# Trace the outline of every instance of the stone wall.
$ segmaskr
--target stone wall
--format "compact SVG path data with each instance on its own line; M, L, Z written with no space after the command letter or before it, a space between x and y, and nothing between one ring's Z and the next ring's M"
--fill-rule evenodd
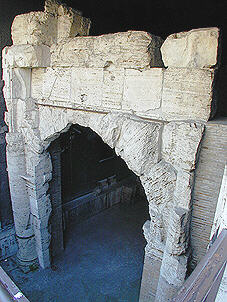
M144 232L147 242L141 290L140 301L167 301L184 282L189 254L189 227L191 208L191 198L196 158L204 130L204 125L212 113L213 89L214 77L218 54L218 42L219 32L217 28L200 29L170 36L163 44L161 39L145 32L132 31L94 37L73 37L69 35L68 25L61 30L61 38L53 31L53 37L49 36L48 8L45 13L29 14L20 16L14 21L24 25L23 31L13 24L12 31L14 46L4 48L3 67L3 74L5 82L4 93L8 110L5 120L9 127L7 138L7 154L10 186L16 233L19 247L18 258L24 265L33 262L37 257L42 268L50 266L49 247L50 243L49 220L52 209L49 191L49 183L54 175L50 155L47 150L51 142L73 124L89 127L97 133L125 161L129 168L139 177L144 188L149 204L150 220L145 223ZM50 23L50 27L56 28L60 17L56 16ZM31 19L33 31L28 33Z

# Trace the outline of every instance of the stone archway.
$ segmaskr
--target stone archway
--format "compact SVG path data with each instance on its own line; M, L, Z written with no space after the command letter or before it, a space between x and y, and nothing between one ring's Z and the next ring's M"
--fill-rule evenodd
M29 202L30 208L26 209L34 229L33 245L29 246L27 237L18 237L21 242L23 254L22 258L19 251L18 257L24 262L32 260L26 255L37 255L41 266L46 267L50 264L49 251L50 235L48 229L48 223L51 210L51 205L48 193L48 184L51 178L52 168L49 154L46 150L49 145L62 131L66 131L70 124L77 123L95 130L109 146L114 147L116 151L125 161L130 169L139 176L144 187L149 203L149 212L152 220L144 225L144 234L148 243L146 248L143 279L141 287L141 299L145 299L148 295L152 297L162 277L156 272L166 270L165 266L170 265L171 261L181 266L177 269L174 277L179 286L183 282L187 267L187 252L188 237L189 207L192 184L192 175L190 171L193 167L197 150L203 132L203 128L200 124L176 122L164 124L159 121L150 121L128 115L115 113L103 114L88 112L81 112L76 110L32 105L33 99L28 99L27 104L29 113L38 114L39 126L38 132L34 131L33 125L25 121L21 136L9 133L7 137L8 145L8 161L10 182L14 188L21 185L16 183L11 179L11 175L15 174L15 162L11 158L16 151L13 138L18 142L21 137L21 156L25 159L25 174L22 178L26 188L23 192ZM14 211L16 228L27 221L27 216L23 216ZM190 141L193 136L194 143L187 146L182 155L178 153L186 139ZM18 196L18 192L11 190L12 197ZM21 159L16 155L17 160L22 163ZM17 205L17 199L12 198ZM17 177L21 178L19 172ZM163 259L167 260L166 264Z
M214 73L213 68L217 62L219 29L215 28L195 30L189 32L172 35L164 42L159 37L143 32L132 31L95 37L74 37L71 33L88 34L90 21L54 1L48 1L44 12L26 14L16 17L12 26L14 46L5 48L3 55L3 77L5 82L4 93L8 111L5 117L6 122L9 126L7 137L7 157L10 187L16 232L19 247L18 258L22 264L29 264L37 258L41 267L46 268L50 265L49 248L50 238L48 223L51 211L50 197L48 191L52 173L52 165L47 149L50 143L71 124L77 124L93 129L125 161L128 166L140 179L147 196L151 221L144 224L144 232L147 242L140 301L167 301L184 281L187 267L191 193L193 185L193 176L197 153L204 129L204 125L211 113ZM81 20L80 24L75 23L76 17ZM163 61L167 67L163 69Z

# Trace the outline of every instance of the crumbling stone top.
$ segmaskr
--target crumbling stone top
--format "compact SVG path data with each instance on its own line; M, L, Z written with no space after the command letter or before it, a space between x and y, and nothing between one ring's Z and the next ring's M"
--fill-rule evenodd
M45 3L45 8L44 12L32 12L16 16L13 22L12 27L12 39L14 45L19 44L28 44L37 45L44 44L50 46L54 43L59 42L62 38L74 37L78 35L83 36L89 34L90 26L91 22L90 19L83 17L81 12L68 7L60 2L53 0L47 0Z

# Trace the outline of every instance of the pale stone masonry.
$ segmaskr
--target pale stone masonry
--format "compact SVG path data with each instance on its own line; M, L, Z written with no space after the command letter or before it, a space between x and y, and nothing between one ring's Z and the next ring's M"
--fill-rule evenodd
M73 124L89 127L93 130L124 159L129 168L139 177L144 188L149 204L150 220L144 224L144 233L147 243L140 297L140 301L166 301L172 297L184 281L187 269L189 236L189 226L191 211L191 196L196 159L206 123L210 116L213 97L214 67L217 63L219 30L216 28L200 29L171 36L164 41L160 38L142 31L131 31L94 37L78 37L88 34L90 22L78 12L69 9L55 1L48 1L44 12L24 14L15 18L12 28L13 46L5 48L3 52L3 75L5 83L4 92L8 110L5 119L9 127L7 138L7 155L10 185L16 232L19 247L18 258L23 265L29 264L38 257L40 267L45 268L50 265L49 247L51 238L49 230L49 218L52 211L56 211L50 196L57 196L57 192L48 193L49 183L53 176L53 163L47 150L50 143ZM53 223L62 238L61 224L56 219ZM58 242L59 250L62 250L62 242ZM56 230L52 233L56 236Z

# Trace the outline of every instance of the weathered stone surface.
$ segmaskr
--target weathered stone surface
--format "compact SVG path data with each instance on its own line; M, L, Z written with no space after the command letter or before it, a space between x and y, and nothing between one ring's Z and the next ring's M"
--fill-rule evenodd
M121 134L121 130L123 122L129 118L127 115L110 113L103 116L95 117L95 119L90 121L90 127L98 134L102 137L103 141L108 144L111 148L115 148L119 139Z
M160 270L160 276L159 278L157 290L154 302L162 302L171 301L171 300L177 293L180 288L183 284L184 282L187 269L187 257L185 256L173 256L169 254L164 254L161 267Z
M177 170L181 169L190 171L195 168L195 163L197 151L201 140L204 128L203 124L197 123L173 122L171 122L164 126L162 140L162 156L165 160L173 165Z
M44 68L34 68L32 69L31 82L31 96L33 99L40 100L43 98L43 88L44 78L46 71L46 69Z
M187 250L189 244L188 239L189 241L189 210L187 209L182 208L177 205L171 211L169 217L169 223L168 234L165 248L168 253L169 254L173 256L179 256L185 254Z
M209 68L217 64L218 49L219 29L215 27L211 28L194 29L188 32L182 32L170 35L164 42L161 48L162 58L166 67L176 67L199 68Z
M35 96L41 103L50 104L77 109L92 109L107 112L111 110L121 110L127 112L133 112L141 116L164 120L197 120L206 121L210 117L212 98L213 72L207 70L170 68L166 70L158 68L140 71L139 70L119 68L101 68L49 67L43 71L32 69L32 88L35 92ZM6 72L4 77L7 78ZM6 82L10 85L10 81Z
M58 41L59 41L64 38L70 37L74 37L78 35L82 36L86 35L85 36L89 34L90 27L91 23L90 19L83 17L82 16L82 12L79 11L67 6L59 1L53 0L46 0L45 3L45 12L58 18L58 22L57 35Z
M191 193L193 188L194 182L194 173L181 170L179 170L177 174L177 178L176 187L174 193L175 205L177 205L179 207L189 210L191 206Z
M140 177L143 186L149 203L149 211L151 218L150 227L150 231L153 243L157 248L156 243L160 248L161 243L166 237L166 230L168 229L169 217L169 213L173 206L173 196L176 183L176 173L172 166L164 161L160 161L159 163L150 168L150 170L144 175Z
M159 57L154 57L154 53L149 53L148 47L154 43L158 48L161 43L157 46L157 42L160 38L143 31L127 31L129 32L124 32L112 34L107 34L95 37L91 36L87 37L78 37L71 39L65 39L64 43L56 44L51 47L51 66L63 66L68 67L72 66L77 67L91 67L106 68L110 66L121 68L136 68L138 69L150 67L151 61L157 63L154 65L162 67L162 63Z
M167 120L188 119L202 120L206 121L209 119L211 111L212 93L212 87L214 76L213 72L208 70L190 69L169 68L164 71L163 91L162 100L162 112L163 118Z
M3 68L11 67L13 68L17 67L22 68L43 67L47 67L50 66L50 49L48 46L44 45L32 45L26 44L28 45L14 45L10 47L5 47L3 50Z
M187 270L187 266L188 256L187 252L189 235L189 211L179 207L174 207L170 212L168 233L161 267L155 302L163 302L167 301L173 297L177 292L184 282Z
M130 69L126 69L125 73L124 82L125 80L124 87L124 92L123 96L122 109L126 109L131 110L138 112L142 112L148 114L155 109L159 109L161 105L162 92L163 76L163 70L160 68L153 68L148 70L142 71Z
M14 214L14 221L15 225L16 233L19 237L28 237L34 235L30 214L30 204L25 181L23 177L26 173L25 159L24 148L24 141L22 135L18 133L7 133L7 156L9 161L8 166L9 181L15 184L11 189L11 194L12 206Z
M82 17L81 13L77 11L67 7L59 2L58 1L50 0L51 1L46 1L45 10L44 12L33 12L16 16L13 22L12 27L12 36L13 44L26 44L37 45L44 44L49 46L65 38L74 37L78 35L88 35L90 27L90 20L86 18Z
M29 238L18 238L17 236L18 247L18 251L17 256L20 264L25 265L30 265L33 261L37 259L37 255L35 247L35 236L33 236Z
M43 82L43 96L46 100L50 100L61 101L70 100L71 80L71 69L67 68L60 68L56 69L48 68L47 69L44 75Z
M159 156L159 146L158 146L161 124L153 122L154 123L138 120L128 119L123 122L121 130L121 134L115 148L116 153L124 159L128 166L135 174L140 175L145 173L154 164L158 162Z
M185 276L187 259L188 227L191 194L196 155L203 132L203 126L197 121L205 121L209 118L212 96L213 72L200 68L208 68L215 57L210 55L202 56L203 46L214 42L211 52L215 53L218 31L207 38L207 32L194 31L178 36L178 42L183 45L186 41L190 42L182 63L176 57L177 52L171 55L173 61L169 60L169 51L173 42L169 37L166 42L167 48L165 57L173 64L165 71L160 56L161 39L145 32L135 31L105 35L97 37L74 37L88 33L90 22L82 17L80 12L70 9L56 1L46 1L45 12L32 13L16 17L11 31L15 45L4 50L4 78L6 82L4 90L8 111L5 118L9 123L10 134L17 131L15 136L8 143L10 184L14 204L15 224L18 237L35 234L34 246L26 241L18 243L24 260L30 259L28 254L35 245L40 265L46 268L50 263L49 253L50 235L48 229L51 210L55 210L56 239L59 231L61 238L59 243L62 248L61 209L56 215L56 203L50 203L49 182L56 177L47 148L52 141L73 124L89 127L93 130L122 157L130 169L141 178L149 203L149 212L151 220L144 225L144 233L147 241L143 281L142 296L146 299L153 298L158 285L158 296L165 302L176 289L172 284L181 285ZM117 192L102 198L106 205L111 205L117 200L116 194L122 198L123 192ZM59 187L51 196L61 201ZM123 188L130 196L134 191L130 188ZM100 189L106 188L109 180L105 180ZM13 142L18 134L18 143ZM60 186L60 173L59 180L55 185ZM160 266L161 275L159 279Z
M58 19L53 16L44 12L31 12L31 13L19 15L15 17L12 26L12 39L14 45L22 44L26 44L37 45L44 44L49 46L56 42L57 42L57 31Z

